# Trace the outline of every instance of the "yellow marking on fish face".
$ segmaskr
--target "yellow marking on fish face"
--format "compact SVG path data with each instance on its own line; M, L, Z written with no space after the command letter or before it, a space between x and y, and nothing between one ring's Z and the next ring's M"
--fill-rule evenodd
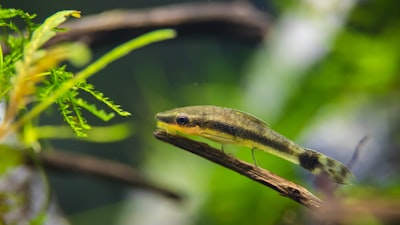
M191 127L184 127L180 126L177 124L170 124L160 121L158 121L157 124L157 128L158 128L165 131L170 134L178 134L179 132L182 133L193 135L200 135L201 130L199 126Z

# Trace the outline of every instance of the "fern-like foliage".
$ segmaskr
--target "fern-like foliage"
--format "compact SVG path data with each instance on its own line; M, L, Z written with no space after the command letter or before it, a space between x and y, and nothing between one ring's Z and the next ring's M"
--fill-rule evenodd
M59 12L50 17L41 25L37 25L32 22L35 16L18 9L6 9L0 8L0 26L4 28L1 37L2 46L0 56L0 99L8 102L8 107L5 115L0 115L4 119L0 127L0 136L4 135L12 121L21 113L21 109L25 108L28 104L45 101L64 85L74 77L73 73L66 71L66 66L58 66L63 60L68 59L74 60L83 54L73 54L84 47L72 44L55 46L49 49L44 49L41 47L61 29L56 28L70 16L79 17L79 12L72 10ZM86 110L105 121L111 120L115 113L108 113L83 99L78 96L80 90L84 90L91 94L120 115L126 116L130 114L121 109L99 91L95 90L93 86L83 81L62 93L55 101L64 119L70 126L78 137L86 137L85 130L90 129L90 126L82 114L82 110ZM15 19L23 20L26 26L22 29L15 25ZM75 47L72 51L71 46ZM4 52L8 53L3 55Z
M34 14L30 15L22 10L16 9L4 9L0 7L0 25L1 29L0 42L2 43L1 47L0 68L0 99L8 99L7 93L8 94L11 88L11 80L14 75L15 77L15 63L22 58L23 54L23 47L32 34L32 30L36 25L31 21L37 16ZM17 20L21 20L25 22L26 26L25 28L26 32L22 32L20 28L16 24ZM9 54L3 54L3 52L7 52Z
M105 104L107 106L121 116L127 116L132 115L128 112L123 110L120 105L116 105L112 100L105 96L104 95L104 94L99 91L95 90L93 85L89 84L85 82L82 82L78 84L78 86L79 88L90 94L98 100Z
M80 92L84 91L92 95L97 100L101 102L121 116L128 116L130 113L121 109L119 105L114 104L110 99L104 96L104 94L99 91L95 90L93 85L86 82L82 81L58 98L55 102L59 107L58 107L64 119L70 126L78 137L86 137L85 130L89 130L90 126L82 114L83 109L89 112L104 121L108 121L114 117L115 113L108 113L104 110L97 107L94 103L90 103L86 100L80 97L79 96ZM66 71L66 67L62 66L51 70L48 78L43 83L44 85L38 91L41 101L46 99L53 94L54 91L58 89L72 78L73 78L73 73Z
M2 36L2 41L5 51L2 50L0 59L1 61L0 66L0 97L2 101L7 101L7 108L2 117L3 119L0 124L0 139L17 127L14 122L18 116L24 113L27 105L33 103L37 100L37 88L46 84L50 82L45 82L48 72L51 68L56 67L63 61L69 58L68 49L62 46L49 49L43 49L42 46L49 40L56 35L55 29L70 16L79 17L79 12L73 10L61 11L47 18L45 22L41 25L36 25L32 22L33 16L20 10L0 8L0 24L4 27ZM24 31L15 25L14 19L22 19L26 25ZM8 53L3 58L3 52ZM20 122L19 126L24 125Z
M26 161L26 154L21 151L20 146L25 150L34 147L39 138L41 131L35 125L35 121L50 105L56 105L65 121L79 138L87 136L87 132L91 127L84 116L85 110L106 122L116 115L125 116L131 115L87 82L88 78L98 72L109 64L136 49L155 42L175 37L175 32L169 29L151 32L129 41L117 47L76 73L69 72L67 66L63 65L65 61L69 61L72 65L83 66L89 61L90 50L85 46L78 43L65 43L44 47L47 42L59 32L64 31L58 26L70 17L80 18L80 12L73 10L60 11L49 17L41 24L36 24L32 21L36 16L17 9L5 9L0 6L0 155L1 160L0 167L0 176L12 167L19 165ZM2 215L12 211L6 203L16 201L3 200L4 196L0 196L0 224L3 224ZM28 222L24 221L24 224L42 224L47 214L40 212ZM128 132L111 134L111 140L118 140L127 136ZM84 93L93 96L93 101L85 100L80 96ZM105 106L110 112L98 108L95 103ZM55 135L50 137L56 138L60 130L56 127ZM18 145L15 144L15 136L20 137ZM8 224L22 224L18 221L13 221ZM23 21L23 26L16 25ZM14 132L18 135L8 135ZM47 138L51 136L47 134Z
M67 71L67 67L61 64L66 60L76 65L82 65L88 62L89 51L86 46L78 43L60 44L44 49L44 44L58 33L64 31L58 27L70 16L80 18L80 12L73 10L60 11L49 17L42 24L38 25L32 22L35 16L16 9L4 9L0 7L0 27L2 27L0 38L1 45L0 60L0 101L7 102L7 108L5 114L0 116L0 140L9 133L16 131L33 120L52 104L57 104L64 119L79 137L84 137L90 127L82 112L86 110L104 121L108 121L116 114L129 117L130 113L124 110L92 85L86 82L88 78L102 69L112 62L136 49L155 42L175 37L175 32L169 29L151 32L129 41L117 47L95 61L76 74ZM90 102L80 97L80 92L86 92L103 105L113 111L109 113ZM21 28L15 25L15 19L25 21L25 27ZM30 105L29 110L25 109Z
M60 99L57 103L59 106L59 108L64 119L70 126L78 137L86 137L86 133L83 131L90 129L90 126L82 115L80 106L77 104L76 100L77 99L72 96L65 95L64 97Z

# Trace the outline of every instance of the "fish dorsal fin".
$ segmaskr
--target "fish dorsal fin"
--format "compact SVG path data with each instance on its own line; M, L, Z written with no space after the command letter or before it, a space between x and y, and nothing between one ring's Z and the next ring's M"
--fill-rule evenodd
M269 124L260 119L253 115L239 110L233 109L229 109L231 110L235 113L239 115L244 115L245 117L253 122L261 125L261 124L266 126L266 127L270 128Z

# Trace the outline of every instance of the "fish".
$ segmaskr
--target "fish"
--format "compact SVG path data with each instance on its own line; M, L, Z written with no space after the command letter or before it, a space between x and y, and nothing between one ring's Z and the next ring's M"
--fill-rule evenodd
M156 114L157 128L166 132L172 135L178 135L182 134L192 136L199 136L221 144L223 146L227 144L231 144L248 147L252 150L258 149L277 156L300 166L316 175L325 174L333 181L339 184L351 184L354 180L354 175L340 162L317 151L305 148L297 144L270 128L268 124L252 115L235 109L209 105L202 105L200 106L190 106L172 109L162 112Z

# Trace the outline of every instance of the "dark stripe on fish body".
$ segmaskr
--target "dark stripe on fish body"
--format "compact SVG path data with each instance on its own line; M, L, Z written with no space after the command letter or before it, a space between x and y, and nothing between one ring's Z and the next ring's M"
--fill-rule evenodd
M156 117L159 120L168 124L172 124L176 123L176 118L173 116L165 116L157 114Z
M287 154L293 154L293 151L290 149L288 145L272 140L265 136L259 134L247 129L244 129L240 127L217 121L209 121L206 123L202 124L204 128L207 128L216 131L231 135L234 137L238 137L242 139L254 141L254 142L259 143L265 146L268 146L274 149Z

